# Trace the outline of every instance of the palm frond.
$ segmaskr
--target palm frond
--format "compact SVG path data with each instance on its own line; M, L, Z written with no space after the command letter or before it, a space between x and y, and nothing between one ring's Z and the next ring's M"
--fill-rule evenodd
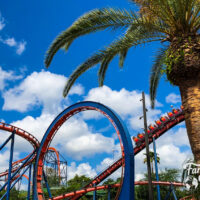
M53 42L46 53L45 62L46 67L48 67L57 51L64 46L65 46L65 50L67 50L74 40L79 37L90 33L103 30L107 28L115 29L118 28L123 27L125 28L129 26L136 17L137 19L137 15L124 9L122 9L102 8L104 9L97 9L85 14L75 21L72 25L72 26L67 29L60 34Z
M102 85L103 87L106 72L109 65L109 64L113 58L115 56L113 55L111 56L109 56L105 57L101 64L98 74L99 79L98 80L100 88Z
M162 73L163 63L165 57L165 53L167 49L166 48L162 48L157 52L156 59L155 58L154 63L151 70L150 81L150 94L151 106L153 109L155 105L155 101L157 89Z
M156 31L150 31L145 27L147 26L141 26L141 24L140 23L140 28L136 27L135 31L127 31L124 36L121 37L117 40L111 43L109 46L102 50L100 50L88 59L75 70L70 77L64 89L63 95L66 96L68 93L70 89L76 80L81 74L95 65L102 62L99 72L99 85L102 86L104 81L106 71L110 62L114 57L122 52L129 51L127 50L133 46L136 46L140 44L148 43L154 41L159 41L163 39L163 35Z
M123 50L120 52L119 65L119 67L122 68L124 64L125 58L126 60L127 53L129 49L128 48Z
M85 62L75 69L75 70L71 75L68 80L64 88L63 95L65 98L66 96L74 83L79 76L92 67L96 64L97 64L102 61L103 57L104 58L102 54L99 54L97 53L95 54L85 61Z

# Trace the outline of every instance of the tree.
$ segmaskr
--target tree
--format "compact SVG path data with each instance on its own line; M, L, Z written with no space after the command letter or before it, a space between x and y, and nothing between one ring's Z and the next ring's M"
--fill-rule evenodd
M154 172L154 166L153 168L155 161L154 152L152 151L150 151L149 154L151 166L151 171L153 175ZM160 163L160 156L159 158L158 153L156 153L157 155L157 163ZM145 164L147 162L147 158L145 156L144 161ZM146 153L143 154L146 155Z
M84 175L80 176L79 176L76 174L73 179L71 179L67 182L68 190L73 191L77 190L81 188L82 188L92 180Z
M137 4L140 8L140 12L129 11L122 9L106 8L93 10L85 14L78 19L68 28L59 35L52 43L46 55L45 62L46 67L48 67L57 51L62 47L67 51L75 39L81 36L94 32L101 31L105 29L109 29L113 30L123 28L127 29L125 33L119 38L113 41L110 45L103 49L100 49L79 66L75 70L69 78L62 94L66 96L77 78L86 71L97 64L100 64L98 75L99 79L99 86L103 85L107 69L110 62L119 54L119 66L122 67L128 51L132 47L151 42L160 41L161 47L158 51L153 65L151 70L150 81L150 95L153 108L157 89L160 79L165 74L170 83L179 87L185 114L186 127L193 154L197 163L200 163L200 111L199 107L200 103L200 39L199 35L200 21L200 0L132 0L132 2Z

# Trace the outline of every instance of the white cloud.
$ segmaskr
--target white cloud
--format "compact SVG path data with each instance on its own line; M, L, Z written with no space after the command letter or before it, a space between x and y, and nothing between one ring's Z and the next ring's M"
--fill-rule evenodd
M17 40L13 37L11 37L6 39L0 38L0 42L4 43L5 44L10 47L12 47L16 49L16 54L20 55L25 51L27 42L25 41L19 41L21 42L15 41Z
M112 148L114 147L114 141L113 139L108 137L104 137L103 135L97 133L95 134L88 133L87 135L81 135L78 137L68 141L65 145L66 152L70 152L68 154L78 160L82 159L84 157L91 157L97 154L108 153L112 152Z
M26 43L27 45L26 41L19 41L21 42L15 41L17 40L13 37L10 37L6 39L3 39L1 36L0 38L0 42L1 42L9 46L10 47L11 47L15 48L16 52L16 54L20 55L24 52L26 48ZM4 18L1 16L1 12L0 15L0 32L5 26L5 22Z
M98 174L102 172L114 163L116 160L114 160L111 158L108 157L104 159L103 160L100 164L96 166L96 170L98 173ZM122 169L120 168L117 170L108 177L109 178L116 180L117 178L121 177Z
M0 15L0 32L5 26L5 22L3 21L5 21L3 17L1 16L1 12Z
M170 93L166 98L166 102L169 103L171 103L176 104L181 102L181 98L180 95L178 95L174 93Z
M80 176L83 175L87 176L88 177L92 178L96 176L96 171L93 169L92 168L89 163L82 163L77 166L76 167L76 163L74 162L73 162L68 166L68 170L67 172L68 176L68 180L72 179L76 174Z
M157 144L160 146L167 144L172 144L177 147L185 146L190 147L189 140L187 134L186 129L185 127L181 127L176 130L173 130L175 129L170 130L166 133L160 138L157 140Z
M43 106L43 111L47 111L53 113L51 112L60 110L61 103L65 102L66 104L67 99L63 99L62 95L62 91L67 80L65 76L55 74L48 72L42 71L40 72L34 72L23 80L19 85L12 88L7 91L3 94L4 101L3 110L16 110L20 112L25 112L31 109L35 106ZM75 94L79 95L83 93L83 87L80 85L76 85L71 89L70 95ZM15 104L12 103L15 102Z
M5 39L4 42L6 44L11 47L18 45L17 44L17 43L14 38L7 38L9 39Z
M59 129L54 138L51 145L57 148L61 153L74 159L79 160L93 156L97 154L104 154L102 153L112 154L112 149L115 148L114 139L110 137L106 137L99 133L94 133L90 131L91 127L80 118L73 117L63 124L63 126ZM34 118L30 116L25 117L23 120L20 120L13 123L12 124L25 130L29 132L35 136L40 142L46 130L55 117L54 115L43 113L40 117ZM23 139L16 141L18 142L16 150L20 152L24 150L24 146L22 145L24 141ZM31 151L31 145L26 145L26 152Z
M19 42L17 45L17 49L16 52L19 56L20 55L25 51L26 45L27 44L24 40L23 42Z
M0 154L0 158L1 162L0 168L0 172L3 172L9 168L8 166L9 166L10 151L11 150L7 150L3 152L1 150ZM18 152L14 152L13 157L13 161L15 161L19 159L19 154ZM11 142L7 143L10 144L10 143Z
M14 81L22 78L22 76L20 76L14 75L16 74L12 71L7 71L3 70L1 66L0 67L0 91L4 90L5 86L6 86L6 82L9 81Z
M129 91L125 89L124 88L119 91L113 90L106 86L102 86L104 87L91 89L88 94L85 98L85 100L90 100L99 102L105 104L105 105L110 107L115 111L124 119L128 119L129 124L132 128L137 130L142 128L143 126L143 120L139 120L139 117L142 116L142 102L140 101L141 97L141 92L135 90L131 91ZM150 106L150 102L149 95L146 95L146 105L148 109L149 110L147 114L148 116L148 122L151 122L157 119L161 111L156 109L151 111ZM95 117L94 114L85 114L84 116L86 119ZM162 106L162 104L158 102L156 102L156 107Z
M186 159L190 156L190 153L188 152L181 152L179 148L172 144L166 144L162 146L157 148L157 152L159 153L160 159L160 164L161 168L166 168L164 167L173 168L177 168L182 169L182 165Z

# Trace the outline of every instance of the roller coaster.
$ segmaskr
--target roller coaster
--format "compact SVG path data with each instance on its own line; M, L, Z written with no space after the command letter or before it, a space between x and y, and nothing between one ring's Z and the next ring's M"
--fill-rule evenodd
M26 177L28 181L28 188L27 199L42 200L44 199L43 184L45 182L49 197L48 199L56 200L61 199L67 199L74 200L79 199L88 192L112 188L116 187L119 188L115 199L124 200L134 200L134 185L144 185L149 183L145 181L141 182L134 182L134 157L145 148L145 144L144 133L140 133L135 137L131 138L125 125L121 119L113 110L102 104L90 101L84 101L71 105L58 115L53 121L48 128L40 142L31 134L15 126L0 122L0 130L11 133L9 137L1 144L0 151L10 142L10 150L9 165L7 170L0 173L0 178L4 177L3 183L0 187L0 191L6 191L0 198L0 200L5 198L8 200L10 196L10 191L15 185L18 182L24 177ZM50 146L51 142L59 129L69 118L79 113L87 110L91 110L99 112L107 118L113 126L118 136L122 153L122 157L111 165L97 176L93 178L91 182L87 184L82 188L80 190L60 195L61 196L52 197L50 188L48 184L48 178L46 177L47 171L44 167L48 156L48 152L53 152L57 162L57 168L56 172L59 178L59 182L61 183L60 159L58 151L54 148ZM184 111L182 106L178 109L174 109L170 112L167 113L167 116L162 116L159 120L155 121L155 125L149 125L148 130L148 136L149 144L160 137L170 129L183 121L184 121ZM33 151L20 160L13 162L13 158L15 138L16 135L28 141L33 146ZM108 185L98 185L113 173L120 168L122 166L122 176L120 184ZM180 187L185 185L182 183L156 182L154 180L153 184ZM135 147L133 149L132 138L135 143ZM28 177L25 173L29 170Z

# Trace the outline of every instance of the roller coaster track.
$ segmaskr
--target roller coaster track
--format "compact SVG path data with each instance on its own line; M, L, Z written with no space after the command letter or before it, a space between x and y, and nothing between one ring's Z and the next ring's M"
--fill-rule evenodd
M108 118L114 127L119 137L120 144L122 151L122 157L97 176L89 183L85 186L81 190L61 195L60 196L51 198L52 200L63 199L67 197L71 197L71 200L75 200L81 198L85 193L96 190L105 189L109 186L96 186L100 183L122 166L125 167L124 150L121 138L120 132L117 126L111 117L104 111L97 107L88 106L76 107L72 109L72 110L61 115L53 125L50 125L49 130L45 134L47 136L43 142L41 151L39 155L39 159L37 171L37 182L35 183L37 186L37 192L41 198L38 199L42 199L41 183L43 162L44 156L47 150L54 151L57 157L58 166L60 165L59 155L56 149L52 147L48 147L50 143L57 131L62 125L65 121L75 114L87 110L95 110L100 112ZM40 148L40 142L32 135L24 130L14 126L1 122L0 123L0 129L12 133L15 131L15 134L27 140L33 147L34 151L28 155L24 158L19 160L12 163L12 173L18 171L32 163L36 156L36 149ZM149 138L149 144L151 144L154 138L156 139L163 135L167 131L176 125L184 120L184 113L182 109L173 109L173 111L168 113L168 116L163 117L159 120L156 121L156 125L150 125L148 130ZM134 155L136 155L145 148L144 134L138 134L138 137L134 138L136 145L134 149ZM4 172L0 173L0 177L8 175L8 170ZM12 181L18 178L20 176L16 174L14 178L14 175L11 181ZM123 184L116 184L112 187L121 187ZM58 172L60 177L60 167L58 167L59 170ZM25 160L24 166L21 166ZM165 184L163 183L159 182L159 184ZM147 184L145 181L143 184ZM135 184L140 184L136 182Z
M87 110L95 110L101 113L108 118L114 127L119 137L120 144L122 151L122 158L121 158L93 179L90 183L85 186L82 190L87 191L84 189L88 188L97 187L98 184L104 180L111 174L113 173L122 166L126 167L124 156L124 149L121 141L120 134L119 130L118 130L116 125L112 118L108 115L106 111L105 112L101 110L101 105L100 107L90 106L93 102L82 102L75 104L65 110L59 115L55 119L49 127L46 132L42 140L41 144L36 160L37 164L35 170L36 172L34 181L34 192L37 194L34 199L43 199L43 195L41 182L42 178L42 172L43 162L44 156L53 138L58 130L62 125L66 121L72 116L80 112ZM176 125L184 120L184 113L182 109L173 109L173 111L168 113L168 117L161 117L161 119L156 121L156 125L152 126L153 125L149 126L148 135L149 133L149 144L151 144L154 138L156 139L163 135L167 131ZM136 155L145 148L145 144L144 137L138 137L136 142L136 146L134 149L134 155ZM86 191L78 195L75 191L71 199L72 200L78 199L86 193ZM64 194L57 197L51 199L63 199L69 194ZM126 178L126 176L123 177Z
M124 155L130 158L125 160L126 165L125 166L125 175L123 181L127 183L129 187L122 186L120 196L124 193L132 198L132 193L130 192L134 186L134 182L130 181L129 176L134 176L134 169L128 166L134 166L133 154L133 150L131 140L127 130L125 126L120 118L114 111L103 105L96 102L87 101L83 102L79 102L67 108L56 117L49 127L44 135L40 146L38 150L35 167L35 173L33 182L34 188L33 186L34 199L43 200L42 182L41 184L43 172L43 165L45 154L53 138L57 132L64 122L77 113L88 110L93 110L97 111L101 113L108 118L111 123L115 129L119 137L120 144L122 151L122 156ZM122 147L126 144L126 149ZM122 145L122 141L123 141L123 145Z
M116 188L120 187L120 184L114 184L110 185L104 185L93 187L82 189L74 192L66 193L68 194L63 194L63 195L47 199L50 200L60 200L62 199L71 197L77 195L83 195L89 192L100 190L103 190L111 188ZM158 181L160 182L154 181L152 181L152 184L155 185L170 186L172 185L176 187L183 187L184 185L183 183L171 182L166 182ZM136 180L135 185L147 185L148 183L148 181L137 181Z
M150 145L153 141L153 137L156 139L163 135L163 134L176 125L184 121L184 113L182 109L178 110L178 111L175 115L173 112L169 112L168 115L168 117L163 117L167 120L165 122L159 121L163 123L159 123L154 126L150 126L153 127L155 128L153 129L149 129L149 143ZM92 187L97 185L104 180L111 174L113 173L122 166L123 166L124 162L124 161L123 157L122 157L106 169L100 174L94 178L91 182L84 186L82 190L84 190L85 192L83 192L79 194L75 192L74 193L72 196L71 200L75 200L78 199L83 196L86 193L85 187L86 188L92 188ZM143 139L139 139L138 137L138 143L137 141L136 146L134 149L134 155L136 155L142 150L145 148L145 142L143 137ZM54 200L60 199L64 199L65 198L64 196L69 194L64 194L62 195L57 197L51 198Z
M35 150L39 147L40 143L33 135L22 129L15 126L11 125L1 122L0 123L0 130L3 130L12 133L14 130L15 132L15 134L25 139L26 140L33 146L34 150ZM20 167L20 163L21 163L27 159L29 157L30 157L33 152L21 159L12 163L12 172L14 172ZM36 155L35 153L32 158L27 162L25 166L29 165L35 159ZM6 171L1 173L0 172L0 177L8 175L8 171Z

